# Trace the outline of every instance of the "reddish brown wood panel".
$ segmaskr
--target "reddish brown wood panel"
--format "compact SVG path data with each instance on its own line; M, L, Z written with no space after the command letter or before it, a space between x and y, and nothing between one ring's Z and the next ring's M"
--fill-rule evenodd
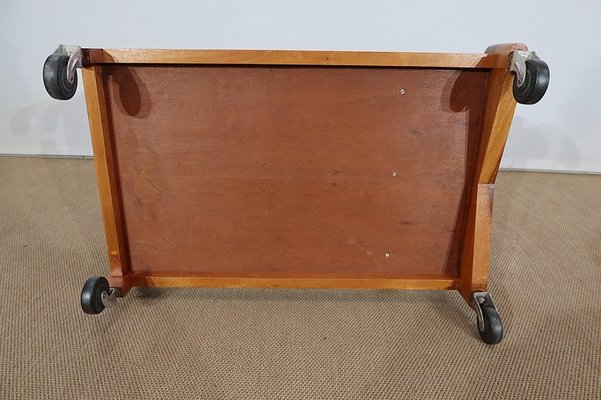
M422 275L456 276L466 213L466 181L470 180L480 133L488 71L466 70L336 67L132 66L108 64L103 68L132 271L142 273L182 273L196 276L389 278Z

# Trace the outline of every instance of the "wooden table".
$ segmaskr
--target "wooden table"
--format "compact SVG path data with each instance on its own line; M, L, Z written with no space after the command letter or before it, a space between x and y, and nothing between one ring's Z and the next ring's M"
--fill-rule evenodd
M76 67L82 69L110 266L109 278L91 277L82 291L82 309L97 314L133 287L251 287L417 289L458 290L468 303L474 299L482 338L488 343L499 343L503 326L487 289L491 221L494 184L516 104L514 75L509 71L515 55L528 49L520 44L490 46L483 54L397 53L308 51L158 50L121 50L62 48L48 58L44 70L46 88L54 98L70 98L77 87ZM531 88L540 99L547 85L538 81Z

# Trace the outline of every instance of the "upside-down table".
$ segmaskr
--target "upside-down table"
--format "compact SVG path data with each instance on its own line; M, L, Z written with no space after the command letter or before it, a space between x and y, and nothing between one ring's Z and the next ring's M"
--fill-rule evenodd
M92 277L85 283L80 302L85 313L98 314L134 287L255 287L413 289L457 290L475 308L480 335L487 344L499 343L504 335L501 320L487 288L490 232L494 184L516 103L535 104L545 93L549 79L548 66L522 44L491 45L484 54L282 51L85 49L61 45L45 62L43 72L45 88L54 99L70 99L78 86L77 68L82 70L110 267L109 277Z

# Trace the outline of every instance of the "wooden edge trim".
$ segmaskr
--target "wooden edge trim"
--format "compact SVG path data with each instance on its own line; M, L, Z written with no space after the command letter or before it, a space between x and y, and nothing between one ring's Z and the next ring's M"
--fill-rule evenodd
M128 282L129 286L150 287L209 287L232 288L312 288L335 289L390 289L441 290L458 289L459 283L458 279L444 277L438 278L426 278L368 279L336 278L275 278L219 277L151 275L133 273L124 277L124 281Z
M494 185L516 105L512 92L513 76L509 70L512 52L516 50L527 50L526 45L519 43L490 45L485 52L497 55L498 67L490 72L488 80L487 96L483 119L482 130L473 180L469 188L470 192L470 200L460 270L460 274L462 282L460 291L465 300L470 304L472 290L486 290L488 278L488 260L490 241L490 228L492 212L492 201L494 190Z
M473 265L471 281L472 290L485 290L488 283L488 278L492 216L494 193L494 184L479 184L477 192L476 219L474 240Z
M517 104L513 95L513 75L509 70L512 52L516 50L527 50L526 45L519 43L496 45L488 47L487 52L496 52L500 62L506 67L493 70L490 75L487 101L483 123L483 135L478 158L476 180L477 184L487 184L495 182Z
M509 71L503 70L496 70L491 73L491 82L489 98L487 102L483 124L483 140L481 144L481 154L479 158L479 172L477 175L477 183L482 184L495 183L502 157L506 144L517 105L513 95L513 76Z
M171 50L149 49L83 49L84 55L84 65L125 63L130 64L215 64L238 65L294 65L349 66L408 67L455 68L478 68L489 69L501 67L496 54L444 53L406 53L382 52L315 51L265 50Z
M512 52L517 50L521 50L525 51L529 49L525 44L521 43L505 43L503 44L497 44L489 46L485 51L485 54L496 55L499 62L498 68L509 68L510 57Z
M462 295L467 302L471 302L471 292L478 290L486 290L488 283L488 278L492 216L492 212L494 193L494 184L478 184L476 192L475 206L470 208L468 216L468 229L470 232L465 239L461 265L461 287L460 291Z
M106 101L103 87L101 67L96 66L89 68L83 68L82 72L88 116L96 170L100 202L103 218L107 248L109 256L110 273L112 277L120 277L129 271L127 262L126 251L118 191L117 178L112 151L110 132L106 107Z

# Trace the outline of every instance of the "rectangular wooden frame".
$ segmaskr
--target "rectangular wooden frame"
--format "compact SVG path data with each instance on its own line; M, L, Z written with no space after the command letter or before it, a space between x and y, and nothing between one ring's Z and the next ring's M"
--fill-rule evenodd
M83 49L83 78L107 245L109 256L111 286L120 288L123 295L133 286L168 287L275 287L298 288L342 288L459 290L468 303L473 291L486 289L488 278L488 265L494 184L516 104L512 94L513 77L508 68L513 50L527 50L523 44L504 44L489 47L484 54L349 52L307 51L209 50L144 50L122 49L117 50ZM264 278L193 276L182 274L146 274L132 271L129 265L118 183L118 173L115 166L101 70L105 64L199 64L222 65L295 65L400 67L490 70L482 132L470 195L459 277L445 276L423 276L402 279L310 278Z

